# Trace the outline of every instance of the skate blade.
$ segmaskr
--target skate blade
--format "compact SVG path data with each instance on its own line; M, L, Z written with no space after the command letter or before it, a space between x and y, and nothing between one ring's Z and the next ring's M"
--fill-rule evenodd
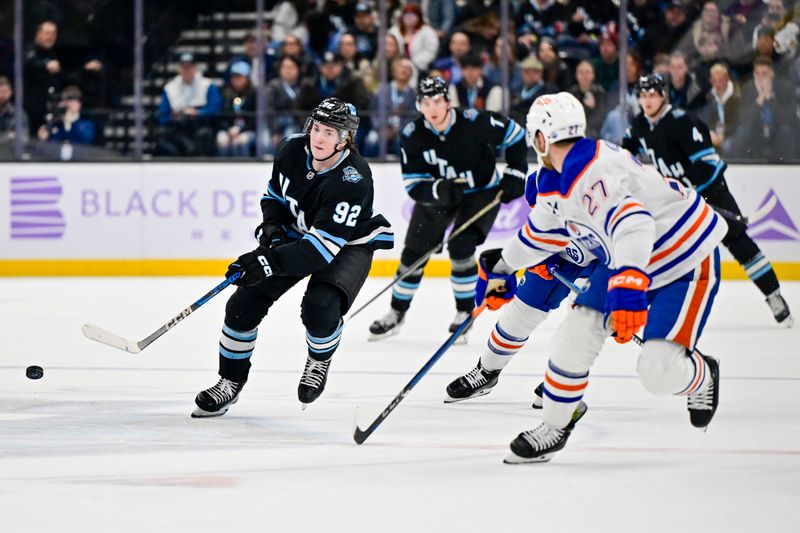
M223 415L229 410L229 406L226 407L217 411L212 412L206 411L198 407L191 413L191 418L209 418L218 417Z
M549 462L552 458L555 452L545 454L531 458L521 457L510 451L503 461L504 464L531 464Z
M372 342L381 340L398 334L397 328L389 331L385 333L376 334L371 332L368 338L368 342Z
M543 399L537 396L535 396L532 404L532 408L537 410L543 408Z
M301 402L301 411L305 411L309 404Z
M476 398L487 395L491 392L492 388L487 388L489 389L484 389L473 394L467 397L461 398L454 398L450 396L446 392L447 396L444 400L444 403L453 403L467 400Z
M464 345L468 344L468 337L466 333L462 334L453 341L453 345Z
M779 323L779 325L780 325L788 329L789 329L793 328L795 323L794 319L791 315Z

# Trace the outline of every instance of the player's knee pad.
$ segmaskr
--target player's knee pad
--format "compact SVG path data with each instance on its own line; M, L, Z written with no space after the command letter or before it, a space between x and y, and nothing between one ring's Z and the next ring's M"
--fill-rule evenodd
M608 334L603 322L603 315L597 311L583 306L576 306L568 311L567 316L558 328L553 338L550 359L557 367L568 372L585 372L590 368L599 353Z
M448 251L450 258L454 261L468 258L474 262L474 256L477 245L481 242L482 236L481 231L474 227L469 227L463 232L451 240L448 244Z
M512 336L519 338L527 338L534 329L546 319L548 313L532 307L526 304L517 298L514 298L511 302L503 306L498 323L502 330Z
M686 348L674 342L662 339L654 339L646 341L638 358L637 369L641 382L650 393L656 395L666 395L675 393L685 388L688 377L688 368L691 363L686 355Z
M301 305L301 319L308 332L316 336L328 334L337 329L341 320L344 296L339 288L326 283L317 283L309 285Z
M248 331L256 329L267 313L269 308L274 302L265 298L255 290L244 287L239 287L229 299L226 305L226 311L224 323L230 328L237 331Z

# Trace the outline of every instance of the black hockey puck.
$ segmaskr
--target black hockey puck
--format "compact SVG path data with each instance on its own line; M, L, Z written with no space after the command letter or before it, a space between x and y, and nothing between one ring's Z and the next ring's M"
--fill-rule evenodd
M26 368L26 374L29 379L35 380L39 379L43 377L43 369L39 366L33 365Z

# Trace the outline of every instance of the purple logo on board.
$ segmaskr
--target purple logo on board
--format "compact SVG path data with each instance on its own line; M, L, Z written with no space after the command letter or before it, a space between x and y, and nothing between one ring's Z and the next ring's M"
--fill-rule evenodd
M58 239L63 236L66 224L63 214L57 207L63 191L57 177L12 177L10 195L10 227L12 239Z
M495 220L490 233L490 238L500 239L505 238L509 238L517 232L524 224L531 209L523 196L512 201L507 204L501 204L500 210ZM403 215L406 220L410 220L414 205L414 200L407 199L404 203L402 210ZM450 230L454 229L451 224Z
M775 206L766 217L749 227L748 232L753 239L761 240L792 241L800 240L800 233L780 200L772 188L769 191L758 207L759 209L768 202L771 197L775 196L777 201Z

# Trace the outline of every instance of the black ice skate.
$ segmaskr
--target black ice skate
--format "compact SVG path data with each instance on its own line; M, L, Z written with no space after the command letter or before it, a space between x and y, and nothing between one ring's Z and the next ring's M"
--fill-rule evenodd
M374 321L370 326L370 335L369 340L374 341L382 339L390 336L395 335L399 332L400 328L404 322L405 312L392 309L380 319Z
M469 317L471 313L466 311L457 311L455 316L452 322L449 326L448 330L451 334L455 332L462 323ZM472 323L470 323L459 336L454 342L454 344L466 344L468 341L467 334L472 327Z
M543 391L544 383L542 382L537 385L534 391L534 394L532 406L533 409L542 409L543 405Z
M576 424L585 414L588 408L584 401L579 401L573 414L570 422L564 429L555 429L543 423L536 428L521 433L510 443L511 453L504 459L504 463L509 464L536 463L549 461L555 453L563 448Z
M197 407L190 416L194 418L214 417L223 415L228 411L229 407L237 402L240 393L247 380L239 381L233 381L222 377L217 384L210 388L200 392L195 399Z
M479 361L476 367L466 374L458 378L449 384L446 389L447 396L444 401L446 404L482 396L488 394L497 383L500 372L500 370L493 371L484 369Z
M331 363L331 359L324 361L319 361L308 356L305 366L298 388L298 398L302 404L303 410L310 403L314 402L323 392L326 384L328 371Z
M780 293L780 290L777 290L766 297L766 301L770 308L776 321L781 325L790 328L794 325L794 320L790 313L788 305Z
M694 427L701 428L705 430L713 418L718 405L719 397L719 364L717 360L709 356L703 356L708 366L711 373L711 381L705 389L698 391L687 396L687 406L690 416L691 423Z

